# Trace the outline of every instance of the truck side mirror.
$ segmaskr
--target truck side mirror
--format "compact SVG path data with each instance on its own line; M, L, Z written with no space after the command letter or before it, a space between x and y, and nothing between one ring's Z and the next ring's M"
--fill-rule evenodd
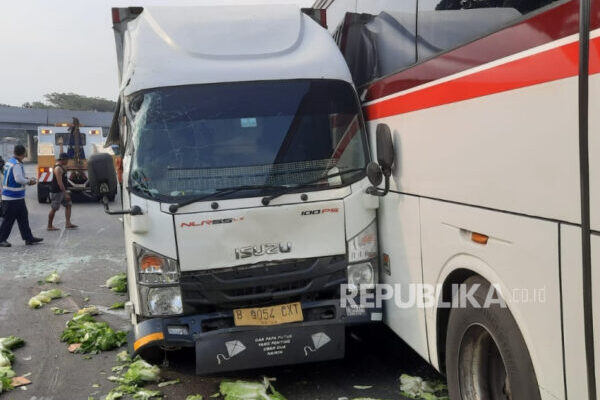
M376 136L377 156L378 162L382 169L384 176L388 177L390 176L395 157L394 147L391 134L391 130L387 124L379 123L376 128Z
M108 206L109 198L114 198L117 193L117 177L114 165L113 157L107 153L98 153L91 156L88 161L88 178L92 194L102 199L106 213L112 215L130 214L133 215L141 215L142 211L140 207L134 205L130 210L110 211Z
M367 193L376 196L384 196L389 192L391 171L395 158L395 154L390 127L386 124L378 124L376 128L376 140L378 164L374 163L370 163L367 167L367 175L370 181L373 186L367 189ZM385 186L384 190L381 190L376 187L381 183L383 177L385 181Z
M98 153L91 156L88 161L88 177L92 194L98 197L114 197L117 192L117 177L112 156L107 153Z
M366 173L368 178L370 182L373 186L376 186L380 185L383 180L383 176L381 168L377 163L373 162L369 162L366 169Z

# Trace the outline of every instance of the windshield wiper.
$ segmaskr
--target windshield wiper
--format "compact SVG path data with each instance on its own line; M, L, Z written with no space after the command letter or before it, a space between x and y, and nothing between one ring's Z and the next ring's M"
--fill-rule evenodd
M364 168L357 168L343 171L333 174L320 177L317 179L310 181L294 186L290 187L286 187L280 192L270 196L266 196L262 198L262 204L265 206L269 205L271 201L279 197L292 191L296 191L298 189L309 187L323 180L336 177L340 177L348 174L355 173L362 171L365 172Z
M169 210L172 213L176 213L178 210L180 208L200 201L223 196L229 194L244 190L267 189L283 189L287 186L279 185L243 185L243 186L220 188L216 189L214 193L207 194L174 204L170 205Z

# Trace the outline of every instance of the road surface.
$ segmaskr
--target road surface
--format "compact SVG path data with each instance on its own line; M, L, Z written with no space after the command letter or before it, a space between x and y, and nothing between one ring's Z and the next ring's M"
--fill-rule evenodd
M16 224L9 240L14 246L9 249L0 249L0 336L16 335L26 339L26 346L16 351L16 360L13 367L19 375L30 373L31 386L0 395L5 400L85 400L90 396L101 400L115 385L107 380L115 363L115 351L105 352L87 359L82 355L69 353L65 344L60 342L59 337L70 315L54 315L48 306L35 310L28 308L27 299L51 285L41 285L37 282L53 271L58 271L63 281L58 287L72 295L52 302L51 306L74 310L87 305L96 305L105 311L97 318L107 322L115 329L127 330L130 325L124 311L109 311L104 309L117 301L125 301L125 296L116 294L101 286L111 276L124 270L124 254L121 223L118 218L104 214L101 205L95 202L75 203L72 221L81 227L77 230L63 230L48 233L45 229L49 205L37 203L35 188L31 186L26 193L31 225L34 235L45 238L41 245L26 246L20 237ZM322 400L364 397L393 400L401 399L398 378L403 373L432 377L437 376L420 358L383 326L370 327L351 332L347 342L347 355L344 360L239 372L216 376L195 376L193 354L177 354L168 358L169 363L160 372L165 379L180 379L182 383L160 389L170 399L183 399L190 394L203 394L205 399L217 391L219 382L224 379L260 379L265 376L276 379L273 386L290 400ZM64 228L64 214L62 210L57 213L55 226ZM27 173L34 175L35 165L27 165ZM372 386L371 390L359 390L353 386Z

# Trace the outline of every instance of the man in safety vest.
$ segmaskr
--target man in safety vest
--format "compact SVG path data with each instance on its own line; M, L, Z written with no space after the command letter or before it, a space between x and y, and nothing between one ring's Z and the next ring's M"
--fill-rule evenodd
M26 185L35 185L37 181L33 178L29 178L25 177L22 160L26 157L26 150L24 146L20 145L16 145L14 149L14 157L7 161L4 167L4 172L2 190L2 202L4 210L4 218L0 227L0 247L12 247L7 241L15 221L17 221L22 238L28 246L40 242L44 239L34 237L29 226L28 213L25 201L25 189Z

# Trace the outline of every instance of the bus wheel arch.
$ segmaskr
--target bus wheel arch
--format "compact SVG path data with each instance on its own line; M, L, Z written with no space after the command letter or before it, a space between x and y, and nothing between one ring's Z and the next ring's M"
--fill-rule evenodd
M509 309L494 305L488 309L469 307L450 309L439 309L437 315L437 328L438 360L440 369L447 374L450 398L467 400L483 398L488 395L499 396L508 391L507 397L498 398L516 399L523 398L534 400L540 400L539 388L534 367L528 348L518 325ZM459 269L450 273L444 282L441 295L449 303L452 299L452 284L480 285L475 296L483 302L491 284L488 280L470 270Z

